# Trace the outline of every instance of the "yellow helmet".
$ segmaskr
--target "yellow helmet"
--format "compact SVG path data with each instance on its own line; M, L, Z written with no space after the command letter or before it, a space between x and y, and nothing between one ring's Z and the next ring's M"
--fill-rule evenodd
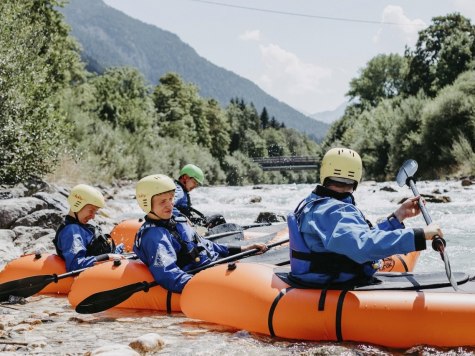
M102 209L105 205L105 201L104 197L100 191L93 187L85 184L80 184L73 187L67 199L70 206L71 211L76 213L82 209L85 205L90 204Z
M151 211L152 207L152 197L158 194L176 190L175 182L169 177L165 175L159 174L151 175L143 178L137 183L136 188L136 199L141 209L147 214Z
M347 183L355 183L355 190L362 177L362 162L358 153L350 149L344 148L333 148L326 153L322 160L320 171L320 181L323 185L326 178L330 178L336 181Z

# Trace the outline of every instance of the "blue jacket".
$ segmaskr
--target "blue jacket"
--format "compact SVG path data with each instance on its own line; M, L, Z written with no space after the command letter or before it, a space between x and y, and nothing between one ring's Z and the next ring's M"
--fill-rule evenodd
M147 265L156 282L166 289L171 291L180 293L192 276L186 272L195 268L206 265L220 257L224 257L230 254L228 247L199 237L193 229L185 222L175 222L181 218L173 218L169 220L154 220L147 218L145 223L141 227L137 233L133 249L142 262Z
M59 254L60 254L65 261L66 270L70 271L92 266L97 260L95 256L87 256L87 247L91 242L94 236L94 229L89 225L80 224L71 222L72 218L66 217L66 224L57 235L55 239L55 245Z
M176 188L175 191L174 203L174 207L173 211L174 215L184 214L185 216L190 217L191 215L191 200L189 194L184 188L182 184L178 181L175 181Z
M394 254L402 254L426 248L423 230L419 229L406 228L395 218L384 219L374 227L370 226L362 213L355 205L352 195L335 193L321 186L317 187L306 199L303 204L318 199L318 202L306 204L298 221L299 231L303 240L303 244L309 252L318 253L333 253L344 256L362 266L365 275L369 276L377 272L372 266L375 261L385 258ZM336 277L325 273L313 273L309 270L305 272L299 271L297 275L292 271L294 276L303 281L318 284L324 284L330 282L344 282L355 278L355 274L340 271ZM294 234L290 233L290 239L295 238Z

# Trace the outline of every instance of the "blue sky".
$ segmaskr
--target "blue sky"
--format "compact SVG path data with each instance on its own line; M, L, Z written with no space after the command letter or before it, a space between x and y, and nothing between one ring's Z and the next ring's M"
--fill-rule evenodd
M310 114L333 109L348 100L345 96L351 79L357 77L359 72L371 58L381 53L403 53L406 45L413 49L417 38L417 32L429 25L433 17L458 12L467 17L475 24L475 0L299 0L104 0L105 3L135 18L176 34L183 41L191 46L203 57L216 64L252 81L271 95L306 114Z

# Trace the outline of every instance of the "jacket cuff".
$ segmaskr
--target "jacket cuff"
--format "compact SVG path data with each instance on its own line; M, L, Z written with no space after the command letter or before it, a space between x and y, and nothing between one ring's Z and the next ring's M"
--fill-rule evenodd
M236 254L242 252L242 250L240 246L228 246L229 256L235 255Z
M426 248L426 241L424 231L422 228L414 228L414 234L415 250L418 251L425 250Z

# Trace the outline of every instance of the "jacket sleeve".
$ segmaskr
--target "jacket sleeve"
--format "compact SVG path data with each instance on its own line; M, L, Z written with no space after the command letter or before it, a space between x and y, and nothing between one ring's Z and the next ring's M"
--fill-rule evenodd
M414 229L408 228L403 228L395 229L393 226L389 232L378 227L372 229L368 226L363 216L355 206L347 204L335 204L322 211L318 207L312 211L310 223L313 219L315 224L310 224L320 238L324 248L329 251L345 255L358 263L362 263L384 258L399 253L408 253L416 250L416 233ZM386 226L381 227L390 229Z
M87 250L86 247L89 243L93 235L88 234L86 231L75 224L68 224L60 233L58 239L58 247L63 255L67 272L92 266L96 261L95 256L86 257Z
M174 242L173 238L167 230L163 228L150 228L145 231L142 237L141 250L140 256L143 262L148 265L149 269L157 283L166 289L174 292L181 293L185 285L193 277L177 266L177 252L180 248L179 244Z

